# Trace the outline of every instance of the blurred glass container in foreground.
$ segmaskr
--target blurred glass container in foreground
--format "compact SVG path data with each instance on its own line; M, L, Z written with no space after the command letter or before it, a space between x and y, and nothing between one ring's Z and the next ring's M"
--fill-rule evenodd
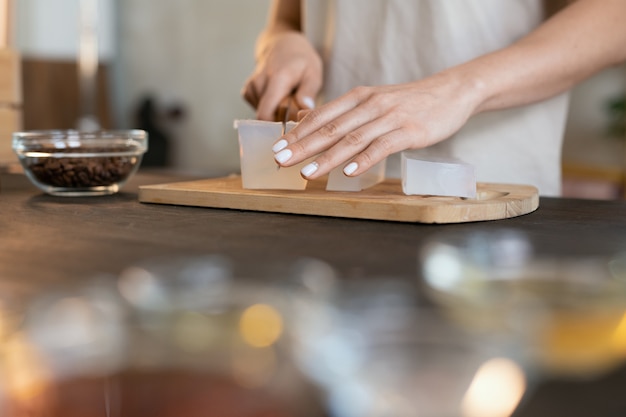
M31 299L22 324L13 327L11 333L5 333L4 348L0 352L0 414L4 417L75 417L95 416L118 417L215 417L310 416L316 410L306 400L308 394L295 367L291 366L282 341L285 332L283 314L275 303L284 298L270 287L248 281L233 281L227 260L210 256L185 259L162 260L129 267L117 277L108 276L86 281L68 288L49 288Z
M49 130L17 132L13 134L13 149L20 161L28 178L42 191L57 196L93 196L113 194L119 191L130 177L136 172L148 147L148 133L141 130L96 131L92 132L69 130Z
M626 257L622 255L588 258L543 258L536 255L531 244L523 233L511 229L492 232L479 231L469 234L442 234L434 238L422 249L421 262L426 287L430 295L455 319L491 336L509 340L510 349L538 372L565 376L590 377L610 370L626 360Z
M318 275L314 281L309 275L303 281L303 290L292 297L293 308L290 316L294 355L305 373L324 390L330 415L336 417L509 417L525 392L525 377L522 369L514 362L443 317L434 308L417 305L414 288L409 282L388 278L333 282L332 277Z

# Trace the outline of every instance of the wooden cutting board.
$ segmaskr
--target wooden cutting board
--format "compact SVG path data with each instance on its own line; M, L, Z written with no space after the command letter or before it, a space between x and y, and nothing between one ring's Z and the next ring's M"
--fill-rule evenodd
M139 192L139 202L151 203L285 213L404 222L433 223L456 223L503 219L519 216L537 210L539 203L538 191L534 186L505 184L477 183L477 199L430 196L410 196L403 194L400 179L388 179L377 185L361 192L337 192L325 191L325 181L309 181L306 190L258 190L242 189L240 176L225 177L155 185L141 186Z

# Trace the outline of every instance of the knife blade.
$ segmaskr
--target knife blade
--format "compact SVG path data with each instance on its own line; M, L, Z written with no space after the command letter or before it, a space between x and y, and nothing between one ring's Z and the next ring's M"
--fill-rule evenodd
M292 103L293 96L289 95L283 99L279 105L277 112L277 120L282 123L282 130L281 134L284 135L286 131L287 122L289 121L290 113L290 107Z
M281 136L285 136L287 125L288 120L289 122L290 111L290 107L293 97L291 94L282 100L278 108L277 113L277 118L282 124ZM277 163L277 170L280 170L280 165Z

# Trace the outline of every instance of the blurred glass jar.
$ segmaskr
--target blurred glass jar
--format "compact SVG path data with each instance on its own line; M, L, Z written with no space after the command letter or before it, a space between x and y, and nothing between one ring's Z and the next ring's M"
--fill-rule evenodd
M4 416L57 416L54 411L59 403L67 400L60 393L69 393L77 381L93 384L97 380L105 380L122 368L127 339L124 327L124 310L113 288L98 280L76 287L41 288L41 292L28 295L23 301L23 308L13 312L19 323L5 339L1 353L3 386L6 394ZM102 390L100 386L98 401L99 409L103 409ZM82 390L73 390L74 395Z
M331 268L311 259L307 265L301 265L302 290L292 297L291 321L294 355L305 373L324 390L330 415L337 417L429 417L458 416L505 417L511 414L524 394L525 378L520 367L512 361L501 356L499 352L438 314L436 309L418 304L414 286L411 282L390 278L347 280L337 279ZM490 394L486 397L480 393L486 391Z
M536 371L565 377L597 375L612 369L626 359L626 257L622 255L588 258L548 258L537 255L526 235L520 231L506 229L489 232L481 231L464 234L440 234L427 243L421 252L420 261L425 287L434 300L455 320L483 333L507 342L512 353Z

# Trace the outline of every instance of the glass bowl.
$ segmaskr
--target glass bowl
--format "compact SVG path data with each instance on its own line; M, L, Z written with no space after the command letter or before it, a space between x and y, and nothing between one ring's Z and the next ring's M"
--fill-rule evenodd
M461 234L445 233L432 237L422 249L420 256L426 293L454 320L508 344L511 354L520 358L535 372L569 378L598 376L626 363L626 253L601 256L556 257L537 253L529 237L523 231L500 229Z
M59 196L92 196L113 194L119 191L124 184L139 168L142 158L148 147L148 133L142 130L118 130L89 132L72 130L43 130L18 132L13 134L13 149L20 161L28 178L40 189L49 194Z

